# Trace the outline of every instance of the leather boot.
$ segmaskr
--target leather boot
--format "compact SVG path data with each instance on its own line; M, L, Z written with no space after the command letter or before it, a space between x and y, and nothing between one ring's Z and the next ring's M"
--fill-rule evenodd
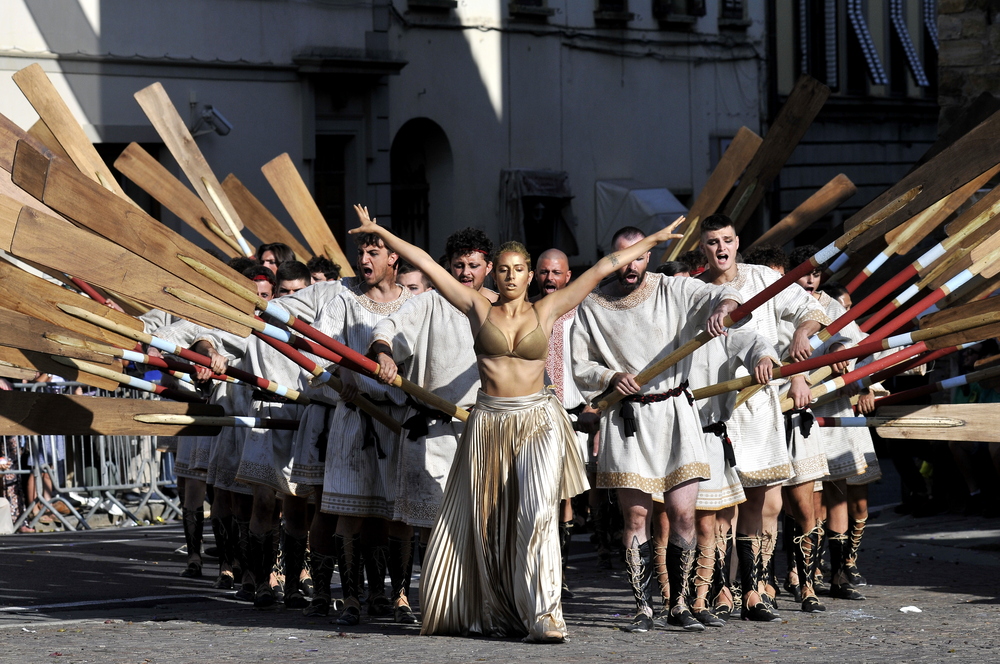
M847 556L850 550L849 541L846 533L841 533L830 531L828 535L828 544L830 552L831 572L830 595L835 598L853 600L865 600L864 596L849 580L845 567L847 560Z
M821 520L817 520L816 525L819 535L819 546L817 550L817 563L814 569L813 580L814 590L819 594L829 594L829 585L824 579L824 570L829 571L830 567L826 557L828 540L825 528L826 522Z
M857 566L857 558L866 525L867 518L858 520L852 519L849 519L849 526L847 534L849 539L848 545L849 545L845 566L845 571L851 584L855 586L863 586L867 585L867 581L860 573Z
M237 546L238 556L237 560L242 574L237 578L241 585L240 589L235 593L235 598L242 601L253 602L255 595L255 581L249 556L249 542L250 538L249 521L236 521L238 537Z
M310 564L314 587L313 597L307 607L303 610L303 614L308 617L323 616L328 616L331 608L331 581L336 561L335 556L321 554L313 551L309 555Z
M812 583L813 569L816 565L817 559L815 552L818 545L819 533L814 529L806 534L797 536L794 541L796 562L798 576L801 581L801 605L802 611L812 613L825 611L826 609L818 600Z
M633 545L625 550L625 559L628 577L636 604L636 614L630 624L621 627L622 631L631 632L646 632L653 628L651 591L653 567L651 563L651 545L649 541L640 545L636 537L633 537Z
M363 553L363 567L368 586L367 610L368 616L380 617L392 614L392 603L386 594L385 581L388 565L388 544L380 544L367 548L362 543Z
M273 608L275 604L275 597L270 585L270 574L274 565L274 540L275 530L260 535L250 532L248 543L248 557L255 583L255 593L253 603L255 609L261 610Z
M763 599L752 605L748 603L751 592L756 592L763 570L760 553L761 543L761 537L736 534L736 548L743 591L743 603L741 614L743 620L767 622L779 621L780 618Z
M793 520L786 520L783 532L783 543L786 548L786 553L789 559L788 564L788 572L784 586L785 590L791 594L794 601L799 603L803 601L802 589L804 585L801 574L799 540L803 534L800 526ZM795 582L791 581L794 572ZM812 588L811 579L808 587Z
M285 581L284 605L290 609L302 609L308 605L308 601L299 586L299 580L305 561L307 536L295 537L284 531L284 553L283 557Z
M674 543L668 543L666 555L666 561L670 590L670 612L668 618L668 624L680 627L688 631L704 631L705 626L694 617L689 608L690 582L697 552L695 548L686 549Z
M183 577L190 578L202 578L202 562L201 553L203 530L204 513L203 509L192 509L182 508L183 527L188 556L187 567L179 574Z
M234 588L233 557L234 547L232 541L235 535L233 531L235 523L231 515L226 517L212 517L211 522L213 533L218 551L219 563L219 574L212 586L218 589L230 589Z
M393 610L394 622L405 624L416 624L418 621L408 603L408 588L410 584L413 548L411 539L398 538L389 536L388 541L388 568L391 586L391 596L390 600L394 606Z
M340 616L332 622L339 625L352 626L357 625L360 621L360 589L362 568L361 559L361 534L347 535L334 535L334 546L337 556L345 607Z

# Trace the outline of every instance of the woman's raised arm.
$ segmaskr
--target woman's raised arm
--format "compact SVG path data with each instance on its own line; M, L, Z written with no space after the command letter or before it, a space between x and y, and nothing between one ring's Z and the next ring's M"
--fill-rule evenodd
M357 227L348 231L350 234L371 233L378 235L388 247L427 276L439 293L453 305L468 316L477 318L480 323L487 317L491 305L490 301L474 289L464 286L442 267L424 250L395 236L387 229L378 225L375 220L369 217L367 207L355 204L354 208L361 224Z
M649 251L658 244L670 239L680 239L682 235L672 232L686 217L681 216L671 224L656 233L647 236L629 247L606 255L563 289L555 291L536 302L535 306L553 321L578 305L606 277L613 273L622 266L628 264Z

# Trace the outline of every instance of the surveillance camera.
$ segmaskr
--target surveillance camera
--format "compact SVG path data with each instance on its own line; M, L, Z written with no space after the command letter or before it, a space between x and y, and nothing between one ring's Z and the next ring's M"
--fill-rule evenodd
M229 134L232 128L232 124L212 105L206 105L202 112L202 117L207 124L212 127L217 134L221 136L225 136Z

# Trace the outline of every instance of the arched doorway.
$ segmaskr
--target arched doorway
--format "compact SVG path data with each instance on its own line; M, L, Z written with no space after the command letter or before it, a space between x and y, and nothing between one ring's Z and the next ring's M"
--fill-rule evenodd
M431 229L451 229L453 206L452 199L453 176L452 154L447 136L438 124L426 118L416 118L408 121L399 129L392 143L390 155L391 181L391 219L393 232L403 239L424 248L430 249Z

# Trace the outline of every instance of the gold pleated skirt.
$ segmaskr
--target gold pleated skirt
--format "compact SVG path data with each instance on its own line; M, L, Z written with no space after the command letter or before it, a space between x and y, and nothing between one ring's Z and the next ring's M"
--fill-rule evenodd
M448 479L440 512L430 538L421 584L422 634L526 636L528 640L540 639L545 632L567 632L561 606L561 564L558 530L558 504L561 497L577 494L587 488L583 465L575 448L572 426L565 411L551 394L544 392L513 398L492 397L480 391L475 408L462 435Z

